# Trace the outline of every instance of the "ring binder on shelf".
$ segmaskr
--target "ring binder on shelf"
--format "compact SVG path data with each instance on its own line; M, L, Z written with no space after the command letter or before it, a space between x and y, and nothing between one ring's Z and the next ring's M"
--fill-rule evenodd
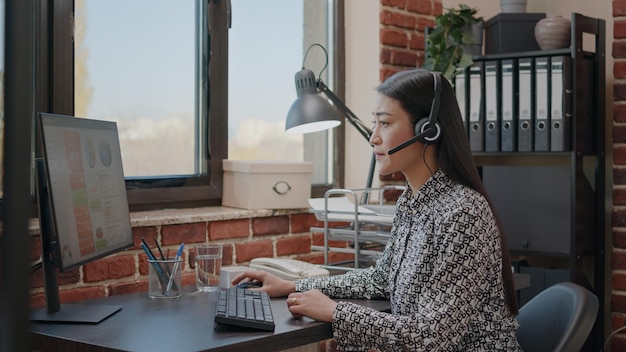
M514 88L514 82L513 78L514 66L512 60L506 60L502 62L501 97L501 151L506 152L517 151L517 114L514 109L514 100L516 92Z
M549 151L550 143L549 145L550 129L549 112L550 110L548 98L549 94L549 82L548 80L550 60L546 57L536 58L536 68L535 72L536 76L535 95L536 103L534 139L534 151Z
M467 96L466 77L468 70L464 70L460 72L455 76L454 87L457 101L460 111L462 119L466 132L468 128L468 116L466 96Z
M485 63L485 68L484 72L485 80L485 121L484 125L485 129L485 151L490 152L498 152L500 149L500 115L498 111L498 62L494 61Z
M566 56L552 57L551 70L551 109L550 134L551 132L550 147L550 151L565 151L570 150L571 138L570 139L571 123L571 105L570 105L572 89L571 88L571 81L569 78L569 62L570 58Z
M529 152L533 150L534 123L533 118L534 113L532 108L533 92L533 67L531 59L520 59L518 77L519 81L518 120L518 151L523 152Z
M484 118L481 106L482 102L481 79L481 65L476 65L469 68L469 81L470 79L469 92L470 97L469 106L469 130L470 150L476 152L482 152L484 149Z

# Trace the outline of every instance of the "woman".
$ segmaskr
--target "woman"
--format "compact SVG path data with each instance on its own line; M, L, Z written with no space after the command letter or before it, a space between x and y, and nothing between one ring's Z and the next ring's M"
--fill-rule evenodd
M375 348L384 351L521 351L515 335L517 307L512 280L512 273L503 231L476 170L454 92L446 79L437 79L436 74L422 69L415 69L395 74L379 86L374 111L374 128L371 140L381 175L402 172L409 185L398 200L390 238L381 257L374 266L331 277L311 278L289 282L260 271L247 271L234 279L233 284L243 280L257 280L263 283L262 289L272 296L286 296L290 311L295 317L304 316L321 321L331 322L335 338L341 350L366 350ZM341 302L340 298L389 298L391 303L391 313L384 313L352 303ZM440 89L441 99L439 113L434 108L440 135L429 131L426 118L439 100L435 96L435 89ZM397 147L423 131L427 137L398 149Z

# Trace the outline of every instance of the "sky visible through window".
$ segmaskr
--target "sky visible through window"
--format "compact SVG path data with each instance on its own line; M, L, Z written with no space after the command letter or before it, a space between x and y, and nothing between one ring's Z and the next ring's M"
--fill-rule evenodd
M92 91L85 109L76 115L85 117L118 121L126 175L138 175L192 173L193 142L194 88L194 0L175 1L163 0L138 1L118 0L83 0L84 10L77 4L77 11L83 11L84 28L86 87ZM285 134L284 127L287 111L295 99L294 75L302 66L303 19L303 2L295 0L272 0L264 2L245 0L232 0L232 26L229 32L229 159L244 159L302 160L302 135ZM172 150L172 145L177 150L171 162L161 162ZM138 171L133 170L144 160L155 158ZM211 99L220 99L220 92L212 92Z

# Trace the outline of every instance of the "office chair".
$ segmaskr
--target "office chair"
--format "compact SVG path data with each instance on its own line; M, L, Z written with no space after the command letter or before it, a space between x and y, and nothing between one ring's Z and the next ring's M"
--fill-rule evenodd
M517 338L523 350L537 352L547 351L554 352L579 351L584 343L594 324L599 306L597 297L588 290L581 286L570 282L561 282L548 287L520 308L517 320L520 326L517 332Z

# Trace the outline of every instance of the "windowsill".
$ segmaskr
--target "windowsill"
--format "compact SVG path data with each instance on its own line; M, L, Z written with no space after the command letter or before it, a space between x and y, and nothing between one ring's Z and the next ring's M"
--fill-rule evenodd
M309 213L309 208L295 209L254 209L252 210L218 206L212 207L189 208L173 209L167 209L135 212L131 213L131 227L141 227L191 223L217 221L265 217ZM29 223L29 235L39 235L39 224L38 219L31 219Z
M214 207L189 208L179 209L168 209L148 211L135 212L131 214L131 227L140 227L161 225L190 223L239 219L250 218L264 217L295 214L308 213L309 209L255 209L251 210L220 206Z

